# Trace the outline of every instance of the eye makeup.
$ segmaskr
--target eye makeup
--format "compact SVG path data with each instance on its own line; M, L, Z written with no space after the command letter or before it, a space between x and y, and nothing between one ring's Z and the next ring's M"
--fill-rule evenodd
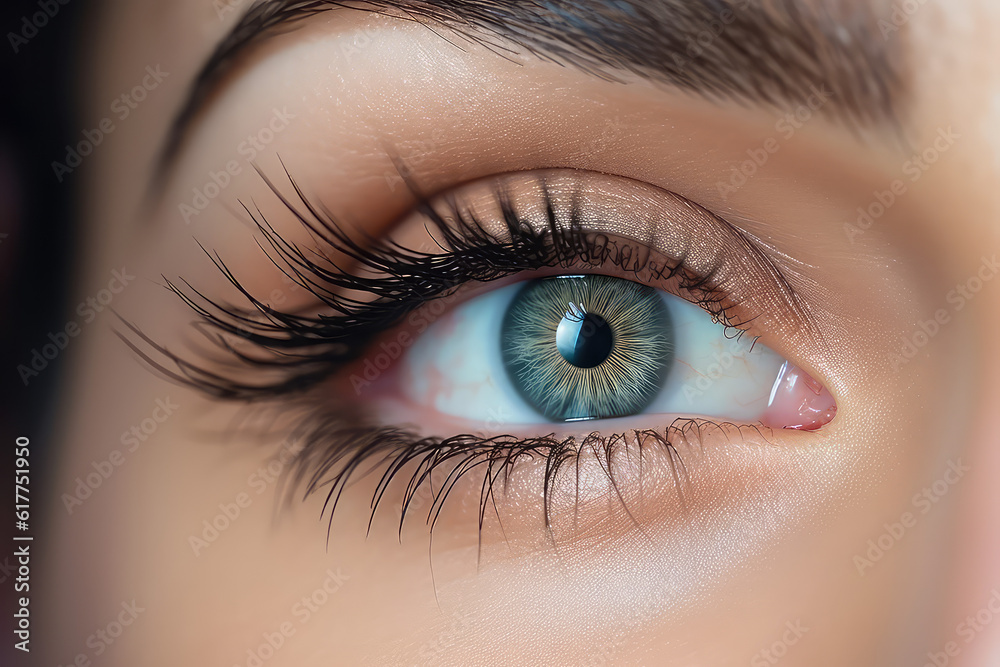
M299 407L304 418L295 428L308 442L297 459L295 478L309 492L325 489L331 512L350 478L373 469L385 470L373 496L372 515L394 477L407 471L402 513L416 489L443 470L446 482L435 490L434 514L464 474L485 472L487 480L508 474L516 463L530 459L546 460L545 497L563 464L588 450L609 457L616 448L659 446L674 461L677 441L699 440L705 432L743 433L744 427L688 416L641 420L651 427L629 428L618 435L604 431L602 418L587 422L587 429L508 425L491 433L489 425L467 423L459 434L405 416L368 397L366 384L394 382L392 370L366 380L367 353L389 336L409 329L414 340L430 326L426 314L436 303L449 305L519 276L584 275L586 280L626 281L640 289L659 289L696 304L734 336L772 336L788 329L808 337L815 336L810 318L778 267L765 252L726 221L680 196L627 179L567 169L513 173L479 181L431 198L418 197L412 213L399 221L385 239L357 238L340 225L323 204L310 198L292 178L284 189L264 176L269 188L313 236L317 249L288 242L255 207L244 208L255 224L267 258L316 299L314 307L290 313L267 304L244 287L219 256L209 255L247 303L234 305L211 298L184 281L168 281L167 286L194 311L215 352L194 360L161 346L131 324L123 339L154 368L171 378L215 398ZM480 517L490 495L484 482ZM748 425L759 437L761 427Z

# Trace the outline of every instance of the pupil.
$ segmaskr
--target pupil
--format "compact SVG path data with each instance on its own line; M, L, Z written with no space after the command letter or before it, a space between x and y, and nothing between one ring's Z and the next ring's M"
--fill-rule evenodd
M660 392L673 364L674 329L667 302L656 289L623 279L599 275L561 276L528 281L512 300L503 317L499 339L504 366L514 387L532 408L551 421L558 422L621 417L641 413Z
M558 324L556 334L556 346L563 358L572 365L582 368L593 368L604 362L612 352L614 341L613 333L610 326L601 316L591 313L581 313L575 308L571 308Z

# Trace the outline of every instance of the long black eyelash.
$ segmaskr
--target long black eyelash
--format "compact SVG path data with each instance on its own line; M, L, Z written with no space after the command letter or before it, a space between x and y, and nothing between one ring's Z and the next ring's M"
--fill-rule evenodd
M650 446L666 450L680 505L684 507L684 489L690 480L678 447L698 447L709 432L742 436L747 428L766 438L760 426L716 422L704 419L678 418L663 430L645 429L610 435L594 432L582 438L556 438L552 434L521 439L511 435L484 436L472 434L461 434L448 437L422 437L399 427L352 425L340 416L325 412L316 416L296 439L299 452L289 477L289 490L302 489L304 498L321 492L325 497L322 514L329 517L327 537L329 541L333 518L342 495L351 481L378 469L383 471L372 493L368 526L370 532L377 513L385 509L384 501L391 484L406 479L398 510L399 535L421 489L431 489L425 520L432 533L445 503L458 482L476 470L482 477L478 519L481 532L490 505L499 514L496 494L504 492L512 470L517 462L538 457L545 460L543 499L546 530L551 528L551 492L559 475L569 466L579 466L583 456L596 456L620 502L625 503L615 472L617 455L642 458ZM441 472L435 489L432 475Z
M198 315L196 326L222 354L214 370L188 361L144 335L136 325L125 322L132 334L119 336L152 367L170 379L217 398L244 401L264 400L302 392L322 381L364 354L372 340L399 323L406 315L433 300L446 297L466 283L492 281L524 271L575 265L612 266L656 281L678 277L679 286L737 336L749 322L734 322L723 304L725 292L713 286L714 272L699 276L685 268L684 259L656 261L644 247L582 229L574 215L568 225L558 220L544 179L538 182L547 213L547 226L537 230L518 214L505 191L495 192L504 224L502 235L491 234L473 212L452 198L443 213L425 199L417 206L441 252L415 250L387 241L351 238L323 205L310 200L290 176L298 204L287 197L264 173L260 174L270 188L322 247L334 249L353 267L349 272L321 251L307 250L285 240L256 207L243 206L263 239L257 241L267 258L293 282L310 293L329 311L319 315L305 315L273 309L245 288L219 255L202 248L250 307L214 301L183 279L181 285L165 277L166 286ZM249 351L233 344L237 339L249 344ZM248 376L267 380L247 381Z
M488 282L524 271L561 266L614 266L650 280L678 279L678 286L738 336L748 322L732 322L713 272L699 276L686 269L684 258L655 260L642 243L625 242L582 229L574 214L568 225L559 221L544 180L538 181L547 216L547 226L537 230L520 217L504 190L495 192L504 224L502 234L490 234L475 214L452 198L443 212L424 199L417 207L438 246L437 253L411 249L393 243L349 236L324 206L309 199L289 175L298 203L289 198L261 172L267 185L314 237L318 246L336 250L352 267L349 273L322 251L306 250L285 240L255 207L243 206L259 232L262 252L292 281L312 294L328 311L320 316L283 312L264 303L243 286L219 255L204 251L250 306L239 306L210 299L184 280L179 284L164 277L167 287L197 314L195 325L222 354L210 367L187 360L159 344L128 321L119 336L150 367L170 379L215 398L249 402L286 398L311 404L306 390L331 376L366 351L371 341L425 303L447 296L469 281ZM290 490L304 489L304 497L327 490L324 512L329 510L331 523L343 490L351 479L385 465L385 471L374 490L369 527L391 482L410 466L414 471L406 485L400 515L400 530L419 488L432 488L428 520L432 529L455 483L473 470L484 474L480 505L480 528L487 508L517 462L540 455L547 460L543 496L548 524L552 484L565 465L589 451L600 457L616 493L612 458L631 438L641 450L654 445L667 449L679 494L687 475L674 441L694 442L707 429L727 426L705 420L679 420L661 432L649 430L606 436L594 433L582 439L573 438L458 435L445 438L423 437L401 428L364 424L324 405L310 407L298 430L307 433L293 463ZM431 474L446 471L444 484L433 490ZM233 343L243 339L251 350ZM253 383L245 377L265 378Z

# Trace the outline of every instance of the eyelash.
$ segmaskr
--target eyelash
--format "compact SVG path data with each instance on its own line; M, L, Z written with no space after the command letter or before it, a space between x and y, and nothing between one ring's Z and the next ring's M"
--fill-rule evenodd
M609 435L593 432L583 437L556 438L553 434L527 438L504 435L486 437L472 434L460 434L444 438L422 437L403 429L383 426L351 426L342 416L331 414L326 406L305 407L308 418L292 439L298 452L291 469L288 499L296 489L303 489L302 499L326 489L322 515L329 513L327 540L341 495L359 469L385 469L372 493L368 532L391 484L406 480L400 502L398 530L400 534L421 488L430 488L430 505L425 519L432 533L448 496L461 479L478 468L483 476L477 514L481 531L490 502L496 510L496 485L504 489L517 462L540 457L545 460L542 495L546 530L551 527L551 499L558 475L575 463L578 485L580 461L590 453L597 459L617 497L624 498L614 472L618 454L641 460L649 446L664 448L680 503L684 507L684 487L690 480L680 451L695 448L711 433L719 434L735 444L751 431L766 441L771 431L766 427L679 417L662 430L638 429ZM436 489L432 476L441 471ZM412 472L402 472L413 465Z
M420 197L415 210L424 216L442 252L432 253L409 249L393 243L364 238L365 244L347 236L325 207L308 199L293 178L285 172L301 205L289 200L265 174L260 174L269 188L315 238L356 265L349 273L321 253L311 253L285 240L258 210L242 205L263 238L261 248L270 261L332 313L312 316L280 311L260 301L245 288L218 255L201 248L252 307L241 307L211 300L185 280L164 284L199 316L195 324L221 354L207 366L190 362L149 338L134 324L123 321L127 331L117 334L149 367L171 380L215 398L247 403L280 402L284 411L295 405L303 409L293 439L301 444L291 469L289 494L302 487L303 499L329 486L322 513L330 512L330 523L346 484L361 469L386 468L373 493L369 529L389 485L411 464L416 464L401 500L400 531L417 491L426 483L433 489L427 521L433 529L443 504L460 478L477 468L485 473L480 502L480 529L497 480L506 480L517 461L538 456L546 457L543 496L548 527L550 490L563 466L589 450L598 455L615 491L612 456L632 439L639 453L651 443L666 448L679 493L687 474L676 445L700 440L708 429L739 435L749 428L766 439L764 428L680 417L662 431L636 430L605 436L596 431L583 438L458 435L447 437L423 437L398 427L359 422L356 415L345 414L307 392L363 355L373 341L429 301L451 295L468 282L489 282L524 272L549 268L614 267L647 283L674 280L676 288L726 326L729 337L742 337L751 321L732 318L733 301L714 281L715 269L698 276L681 258L657 260L645 245L583 230L575 211L568 225L558 222L544 178L538 180L548 224L539 232L520 216L504 190L498 186L493 190L508 239L487 232L482 220L452 197L437 206ZM255 383L240 378L246 373L279 374L272 382ZM444 483L433 488L431 475L445 470ZM253 351L238 350L233 339L245 340ZM369 294L370 301L348 297L347 293Z

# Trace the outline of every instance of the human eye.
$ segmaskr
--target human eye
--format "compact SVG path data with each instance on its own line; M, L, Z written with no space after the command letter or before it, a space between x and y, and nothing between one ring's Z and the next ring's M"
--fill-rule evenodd
M695 272L640 242L601 234L590 236L579 228L581 211L568 211L562 221L567 238L583 247L582 257L562 262L567 265L523 272L511 283L453 304L440 301L425 313L415 312L405 325L388 336L350 377L354 392L394 415L430 419L435 412L452 421L461 418L469 427L512 428L550 423L590 421L646 415L721 418L784 428L815 429L832 420L836 410L832 397L820 384L769 348L729 315L724 288L714 287ZM540 198L556 218L563 217L551 199L567 178L550 175L548 184L542 176L526 198L537 205ZM518 206L505 187L506 205L515 217ZM443 216L467 219L453 208ZM402 356L396 368L389 367L394 358ZM384 371L390 379L379 383ZM472 186L481 192L489 186Z
M208 299L191 286L169 285L199 316L218 354L197 364L155 344L149 359L174 378L214 396L250 402L306 406L299 433L305 434L298 475L312 491L325 489L334 512L345 487L372 465L385 470L373 493L373 516L385 494L398 496L403 520L414 495L442 475L450 484L431 492L438 508L464 475L495 477L544 460L545 518L550 519L549 489L558 485L565 462L620 464L615 458L657 444L674 464L685 459L678 450L749 439L770 445L777 430L817 430L835 418L836 403L828 390L793 361L795 349L773 335L766 322L794 322L807 333L813 325L797 306L794 292L762 250L722 218L680 196L634 180L574 170L545 170L497 175L422 198L379 239L360 241L296 184L266 183L320 246L311 250L285 239L259 210L250 212L266 255L290 282L312 295L312 306L285 312L254 295L218 256L214 260L247 302L242 307ZM410 464L409 477L392 484Z

